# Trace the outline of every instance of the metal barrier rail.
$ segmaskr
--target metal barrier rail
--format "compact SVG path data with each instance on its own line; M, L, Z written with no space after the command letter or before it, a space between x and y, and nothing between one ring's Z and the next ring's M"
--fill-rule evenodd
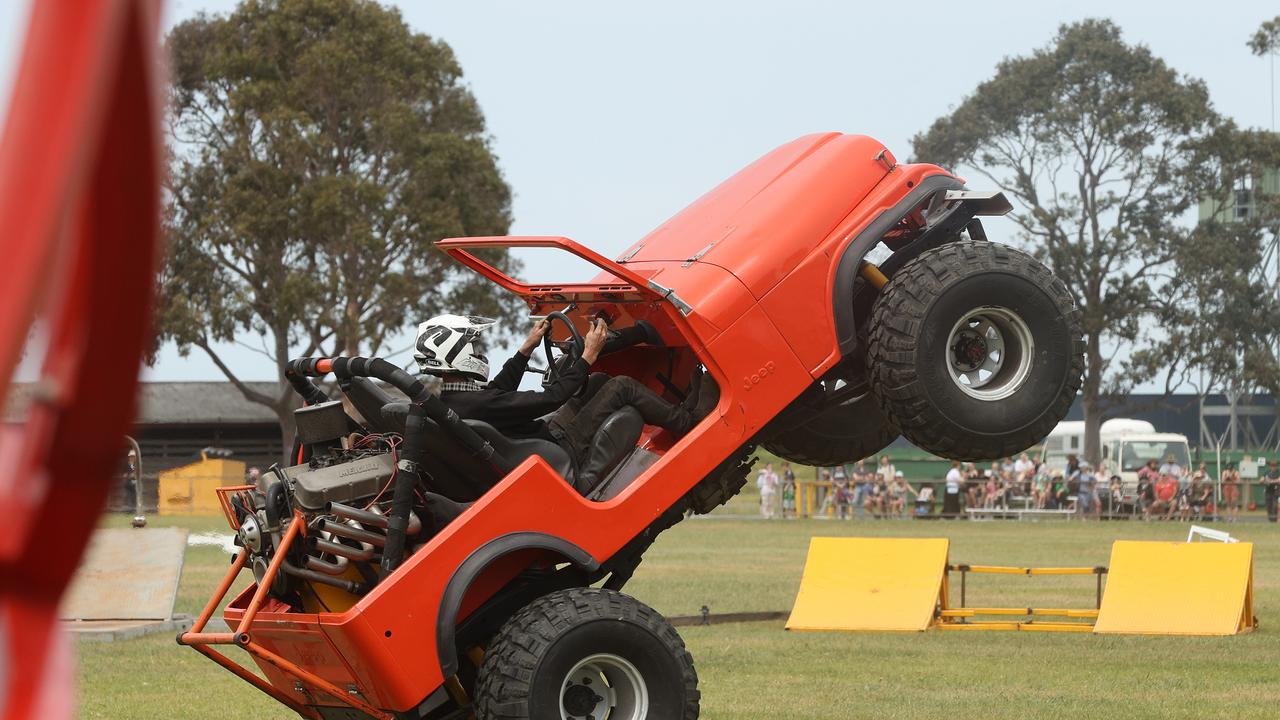
M992 616L1059 617L1096 621L1101 606L1103 590L1103 576L1109 572L1106 566L1080 567L1024 567L953 564L946 565L947 573L960 572L960 606L956 608L948 607L947 594L943 593L937 613L939 629L1040 631L1059 632L1088 632L1092 630L1094 622L1062 622L1031 620L1011 622L1007 621L973 621L976 616ZM1029 576L1094 575L1097 579L1096 604L1095 609L1016 607L967 607L967 576L972 574L1020 575Z

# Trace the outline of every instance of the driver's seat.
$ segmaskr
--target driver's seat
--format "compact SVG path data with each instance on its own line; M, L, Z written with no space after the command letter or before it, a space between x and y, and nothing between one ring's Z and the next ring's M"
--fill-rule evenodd
M463 420L513 464L537 454L583 495L588 495L630 451L644 424L635 410L628 408L615 413L605 420L597 434L595 446L610 457L597 457L595 452L584 461L592 487L578 487L573 459L561 446L553 442L537 438L510 438L489 424L478 420ZM467 502L477 499L502 479L503 473L488 462L473 455L428 417L424 449L428 458L428 484L432 490L458 502ZM404 433L409 407L408 401L399 401L366 378L354 377L344 392L369 425L377 431Z

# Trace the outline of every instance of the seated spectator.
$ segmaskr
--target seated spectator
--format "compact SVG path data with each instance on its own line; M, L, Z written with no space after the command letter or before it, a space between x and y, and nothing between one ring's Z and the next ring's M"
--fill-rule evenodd
M1155 501L1154 487L1158 479L1158 473L1153 470L1150 474L1139 471L1139 477L1135 501L1135 511L1141 513L1145 519L1150 519L1150 510Z
M1050 479L1047 467L1040 463L1037 467L1030 481L1030 496L1032 504L1036 509L1044 509Z
M847 478L841 476L837 476L833 485L833 491L835 498L835 504L837 517L841 520L848 519L853 515L850 511L850 505L852 498L852 493Z
M1024 451L1013 464L1013 471L1017 478L1017 482L1022 483L1029 480L1034 472L1035 466L1029 457Z
M887 484L883 475L878 473L875 477L874 483L864 504L864 509L875 518L881 518L884 514L886 510L887 490Z
M820 516L826 516L830 510L834 509L835 494L831 486L832 480L831 471L823 469L820 475L820 480L821 484L818 489L822 492L822 499L820 504L819 513Z
M1146 479L1153 485L1159 480L1159 475L1158 460L1153 458L1148 460L1146 464L1138 470L1137 476L1139 481Z
M1204 520L1204 510L1213 500L1213 487L1208 481L1208 474L1198 470L1192 477L1192 483L1187 489L1187 515L1192 516L1198 520Z
M1118 475L1111 476L1107 495L1106 510L1109 517L1115 517L1123 512L1124 498L1122 480Z
M1066 507L1069 492L1067 484L1062 473L1055 470L1051 478L1049 494L1046 504L1046 509L1061 509Z
M1170 475L1181 484L1184 473L1184 469L1177 463L1175 455L1171 453L1166 456L1164 464L1160 467L1159 471L1161 475Z
M934 487L932 483L924 483L916 496L914 506L914 515L917 517L926 517L932 515L935 503L934 492Z
M994 508L1000 493L1000 479L998 470L994 469L987 477L983 487L982 498L982 507L988 509Z
M905 517L906 511L906 502L908 493L913 496L919 495L916 491L906 480L902 471L895 471L895 477L888 487L888 513L896 517Z
M1154 489L1154 501L1149 508L1149 517L1163 514L1163 519L1170 519L1177 506L1178 483L1176 478L1170 474L1162 474Z

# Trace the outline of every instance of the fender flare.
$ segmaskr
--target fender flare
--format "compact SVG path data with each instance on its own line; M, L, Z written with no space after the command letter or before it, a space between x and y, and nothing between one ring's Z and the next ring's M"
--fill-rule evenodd
M601 565L592 555L576 545L559 537L540 532L524 531L506 534L490 540L472 552L453 573L442 595L438 611L436 625L437 654L443 676L447 678L458 672L458 658L456 644L457 617L463 600L472 583L495 561L513 552L530 549L553 551L563 556L576 566L594 572Z
M860 266L865 255L879 243L879 239L895 225L899 220L931 194L943 190L958 190L964 188L964 183L953 175L937 174L924 177L920 183L891 208L881 213L851 240L842 252L836 265L832 296L837 344L841 357L847 357L858 350L857 330L853 301L855 282L859 276Z

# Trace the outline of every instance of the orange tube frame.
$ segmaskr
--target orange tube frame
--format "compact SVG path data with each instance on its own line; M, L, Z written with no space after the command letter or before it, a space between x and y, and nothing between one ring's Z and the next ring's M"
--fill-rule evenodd
M216 663L304 717L319 720L319 714L312 708L298 702L252 672L211 647L215 645L238 645L251 655L264 661L294 679L378 720L395 720L392 715L374 707L357 695L347 692L254 642L251 633L252 624L279 572L284 559L293 542L304 532L305 521L300 513L295 511L272 560L245 610L241 621L233 633L203 633L205 627L247 562L247 551L242 549L190 630L179 635L177 640L179 644L192 647ZM247 489L253 486L235 486L218 489L219 499L231 525L235 527L234 516L228 498L229 494Z

